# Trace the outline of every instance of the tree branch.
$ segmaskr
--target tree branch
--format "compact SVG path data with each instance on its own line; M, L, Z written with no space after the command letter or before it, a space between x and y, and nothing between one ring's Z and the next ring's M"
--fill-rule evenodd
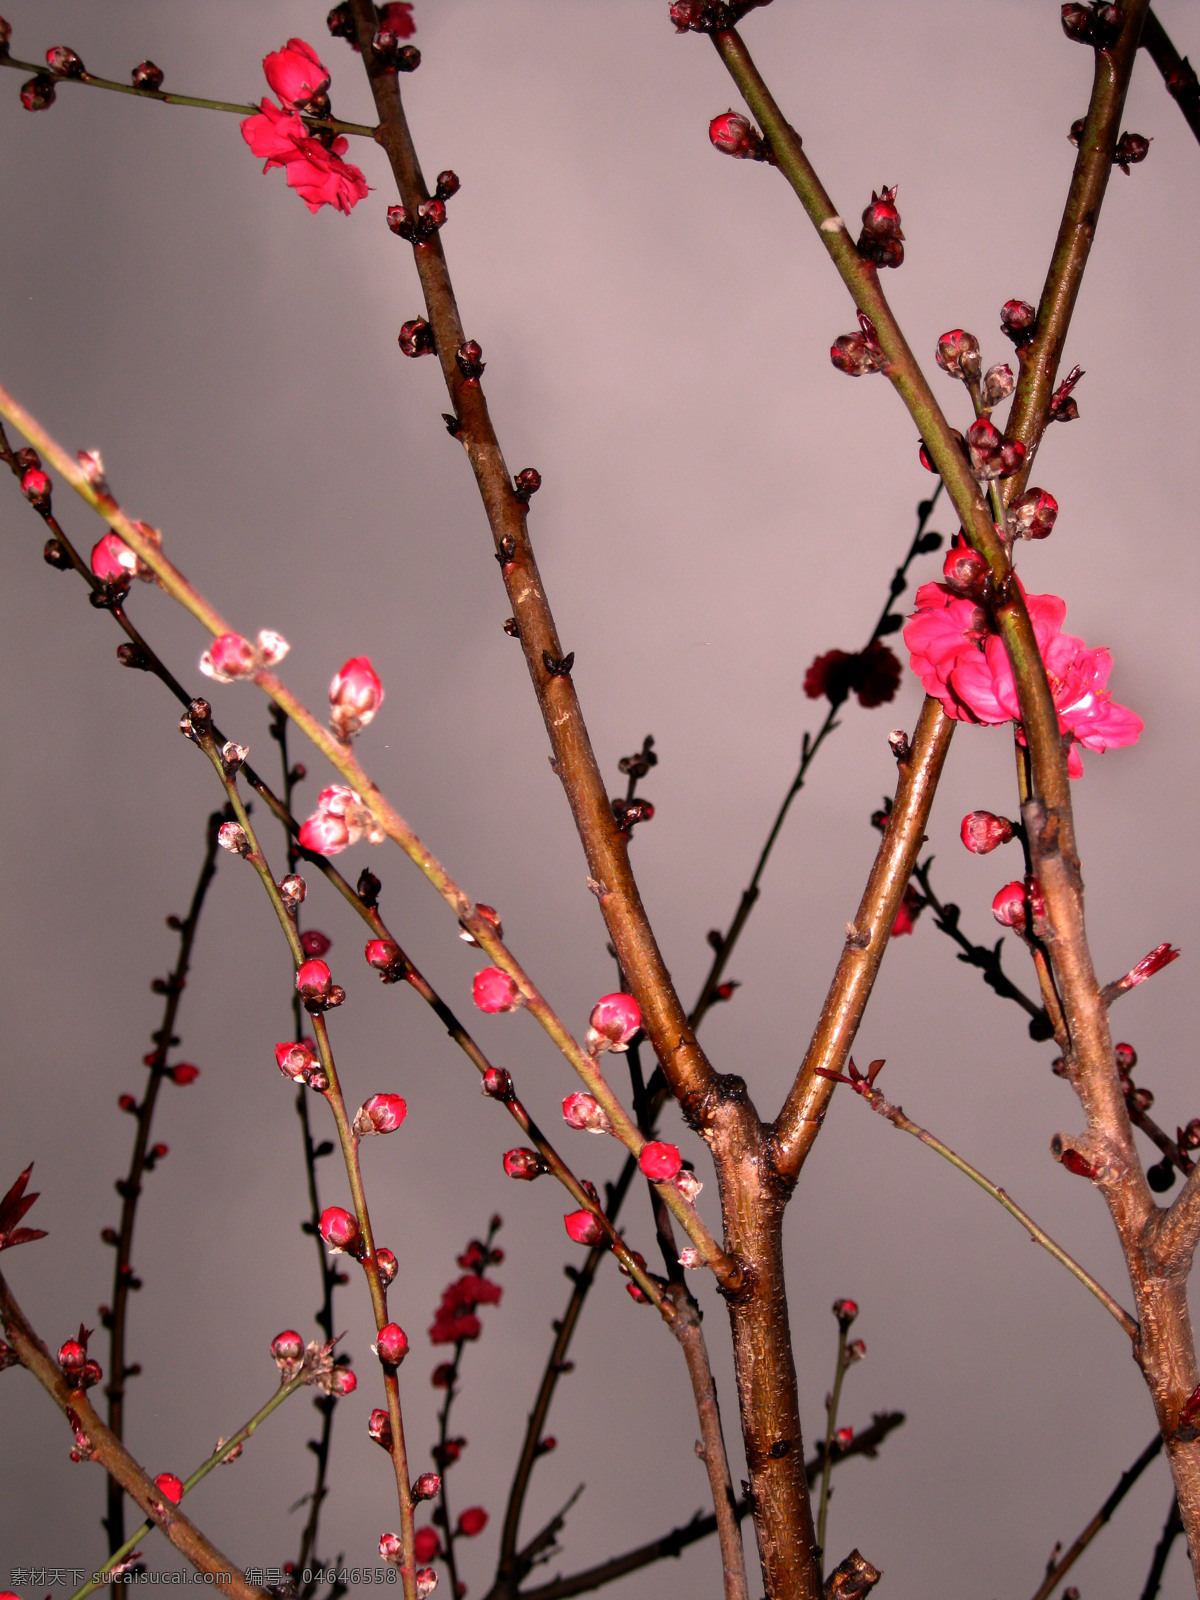
M1141 43L1160 71L1169 94L1175 100L1194 135L1200 141L1200 83L1194 70L1186 57L1181 57L1153 11L1147 12Z

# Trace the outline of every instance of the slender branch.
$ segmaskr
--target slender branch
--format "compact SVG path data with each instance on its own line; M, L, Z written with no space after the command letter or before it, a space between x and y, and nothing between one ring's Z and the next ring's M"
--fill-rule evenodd
M455 435L465 447L483 502L519 636L552 748L554 768L562 783L584 848L591 879L598 884L597 899L620 963L641 1006L645 1029L676 1098L697 1097L713 1088L715 1076L694 1035L651 930L629 862L627 837L618 829L569 671L547 666L566 660L529 538L526 503L516 494L495 433L478 375L466 377L455 356L466 340L439 233L412 246L429 319L452 407ZM372 0L351 0L357 36L380 122L378 139L387 154L405 207L411 216L429 196L405 116L396 73L387 69L371 47L375 26Z
M288 1381L282 1382L270 1399L228 1440L222 1440L210 1456L183 1482L182 1491L184 1497L217 1466L234 1459L245 1442L277 1407L308 1380L303 1371ZM111 1571L134 1552L138 1542L152 1531L154 1523L148 1520L117 1549L111 1552L99 1579L88 1580L70 1599L83 1600L103 1583L110 1581Z
M1200 83L1194 70L1186 57L1181 57L1154 12L1147 12L1140 45L1145 49L1161 72L1166 88L1179 107L1194 135L1200 141Z
M848 1320L838 1317L838 1340L834 1387L826 1399L827 1421L818 1502L817 1529L817 1542L824 1558L828 1506L830 1491L830 1477L833 1461L833 1446L836 1433L836 1421L842 1386L847 1368L847 1335L850 1324Z
M260 104L231 102L179 94L106 79L86 71L76 76L54 71L46 65L22 61L0 51L0 65L52 79L56 87L66 84L80 84L168 104L215 110L244 117L261 113ZM329 117L313 116L301 110L300 114L307 128L331 131L336 134L355 135L374 139L377 132L374 127Z
M1141 1600L1156 1600L1167 1561L1176 1539L1184 1531L1177 1497L1173 1496L1170 1510L1154 1552Z
M1047 1600L1062 1579L1110 1519L1116 1509L1146 1469L1162 1451L1163 1441L1161 1434L1157 1434L1134 1462L1122 1475L1115 1487L1096 1514L1078 1536L1057 1564L1052 1564L1032 1600Z
M230 1600L268 1600L264 1591L246 1582L239 1568L229 1561L184 1514L172 1505L96 1413L85 1391L72 1389L23 1314L4 1278L0 1273L0 1323L19 1360L57 1404L72 1425L79 1449L116 1479L172 1544L199 1572L220 1577L222 1594Z
M716 991L734 948L759 897L761 878L792 803L804 785L811 763L827 737L841 725L837 718L844 702L831 702L828 713L815 735L804 734L799 767L773 821L749 882L741 897L736 912L725 935L710 935L714 948L714 957L689 1018L692 1028L697 1029L714 1001ZM888 597L864 650L893 630L889 627L894 602L907 586L907 574L912 561L931 547L926 542L926 525L944 486L940 478L931 496L919 503L917 527L907 554L892 576Z
M112 1308L105 1321L109 1331L108 1425L117 1439L123 1439L125 1383L132 1370L126 1362L129 1297L135 1281L131 1263L132 1242L143 1177L147 1167L150 1134L158 1094L167 1072L167 1057L177 1040L174 1031L181 997L186 983L196 931L209 885L216 873L217 833L224 817L216 812L207 820L205 854L184 922L170 919L180 938L175 968L164 983L165 1001L160 1026L152 1036L155 1047L147 1062L149 1073L142 1101L136 1108L137 1122L134 1144L127 1176L117 1185L122 1198L120 1225L115 1238L116 1252ZM109 1477L104 1525L113 1551L124 1541L124 1495L119 1482ZM111 1239L111 1229L101 1236Z
M1140 1336L1139 1325L1103 1287L1000 1188L932 1134L909 1118L898 1105L891 1104L873 1085L872 1077L862 1078L851 1063L851 1078L838 1080L855 1089L875 1111L898 1129L910 1134L939 1154L1000 1203L1026 1230L1034 1240L1073 1274L1105 1307L1136 1346ZM884 1064L879 1061L875 1070Z

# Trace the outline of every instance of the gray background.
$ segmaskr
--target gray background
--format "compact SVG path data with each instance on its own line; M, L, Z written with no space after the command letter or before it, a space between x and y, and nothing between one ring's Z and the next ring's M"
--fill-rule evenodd
M706 42L673 35L662 3L429 0L418 6L423 68L403 85L426 172L451 165L464 181L443 236L510 466L541 468L532 533L604 771L654 731L662 761L645 788L659 810L633 847L646 899L685 999L704 973L706 928L728 920L817 706L800 689L813 654L864 639L931 480L917 467L914 431L887 384L849 382L828 365L829 342L854 322L844 293L790 193L770 169L717 158L705 127L737 97ZM472 895L500 906L514 950L577 1027L613 971L519 651L499 628L507 610L466 463L443 430L440 374L397 355L395 331L421 308L411 255L382 225L392 186L381 152L355 143L374 193L349 217L308 213L277 172L263 179L232 118L64 87L50 113L27 116L8 72L2 98L3 303L0 374L69 447L98 446L128 509L164 529L169 554L245 632L274 625L293 642L286 677L316 707L344 657L369 652L389 695L360 749L371 771ZM1117 1328L998 1208L932 1155L839 1095L788 1214L787 1248L805 1427L814 1436L832 1367L834 1295L856 1296L870 1357L846 1382L846 1420L895 1406L910 1418L879 1457L839 1472L830 1548L862 1547L895 1595L1032 1593L1054 1540L1072 1538L1153 1432L1147 1395ZM42 530L12 486L3 489L5 1075L0 1179L34 1159L44 1241L3 1261L28 1315L54 1347L110 1293L111 1253L98 1242L131 1141L116 1095L134 1089L161 1005L146 986L174 957L163 915L185 909L216 788L155 681L115 669L116 630L40 558ZM1050 433L1035 475L1064 508L1053 539L1021 555L1026 586L1067 596L1069 628L1114 650L1114 694L1146 718L1139 747L1092 759L1076 789L1095 960L1107 978L1170 938L1186 957L1118 1011L1167 1126L1194 1115L1196 682L1193 411L1198 149L1148 59L1140 62L1124 125L1155 137L1148 162L1113 183L1065 359L1085 365L1078 424ZM1086 108L1092 56L1063 40L1053 0L777 0L744 30L841 210L853 218L878 184L897 183L910 256L885 285L918 352L956 323L979 332L987 361L1008 359L996 312L1010 295L1037 299L1073 157L1065 127ZM270 1336L287 1324L309 1333L316 1293L292 1100L270 1050L288 1028L288 958L253 874L223 858L181 1012L182 1056L203 1068L194 1088L165 1091L155 1132L173 1148L149 1183L138 1225L128 1441L150 1470L188 1471L271 1392ZM403 1263L391 1303L415 1342L403 1383L414 1470L427 1464L436 1400L424 1332L455 1253L496 1207L505 1215L504 1301L466 1356L454 1504L483 1503L495 1520L462 1563L473 1596L486 1584L511 1463L565 1288L561 1194L549 1183L511 1189L499 1171L511 1129L413 994L380 987L361 962L362 928L317 882L309 905L351 999L332 1026L349 1095L399 1090L411 1108L404 1131L363 1151L377 1229ZM1102 1203L1048 1157L1050 1135L1081 1120L1042 1047L924 922L889 952L857 1053L888 1056L888 1092L1006 1186L1119 1295L1127 1291ZM774 1114L803 1050L877 841L866 819L895 778L884 734L915 719L920 693L909 672L894 707L847 714L788 825L731 973L745 984L705 1025L706 1048ZM684 1370L673 1341L604 1273L550 1425L561 1445L536 1474L527 1528L586 1480L556 1564L566 1571L659 1533L706 1502ZM7 0L17 55L69 42L94 70L118 78L149 54L176 88L238 99L263 94L260 57L300 33L330 64L337 112L370 118L358 61L324 32L324 5ZM68 1434L31 1379L12 1371L1 1382L0 1582L14 1563L91 1566L102 1555L100 1474L67 1462ZM312 1415L300 1399L187 1503L207 1532L243 1565L294 1555ZM385 1465L365 1433L373 1394L367 1300L356 1282L337 1310L364 1382L339 1415L322 1553L368 1564L396 1516ZM955 837L965 809L1013 807L1008 736L969 728L956 739L930 831L938 884L979 938L1016 857L968 858ZM432 979L466 1012L474 962L439 901L396 851L359 848L341 862L383 876L385 912ZM1170 1495L1157 1462L1076 1572L1084 1597L1138 1594ZM468 1019L549 1124L571 1081L530 1018ZM200 631L157 592L138 589L132 613L187 682L199 685ZM719 1590L712 1546L625 1581L622 1595ZM272 771L264 703L239 686L213 691L221 721ZM734 1412L724 1313L701 1285L726 1413ZM563 1146L597 1181L616 1169L616 1149L563 1132ZM1200 51L1194 6L1165 0L1156 8L1182 50ZM63 492L66 529L86 549L99 527ZM965 426L965 396L936 374L944 402ZM1190 1590L1179 1547L1163 1593ZM651 1254L647 1216L633 1208L631 1237ZM326 1201L347 1198L330 1160Z

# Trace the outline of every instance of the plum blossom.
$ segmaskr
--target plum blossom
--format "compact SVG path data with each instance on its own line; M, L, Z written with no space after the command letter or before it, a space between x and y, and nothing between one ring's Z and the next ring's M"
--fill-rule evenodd
M968 597L958 596L947 584L929 583L917 590L915 612L903 631L912 666L928 693L939 699L950 718L992 725L1019 720L1019 706L1015 682L1003 642L991 628L984 610ZM1089 649L1080 638L1062 632L1066 603L1055 595L1024 595L1038 646L1045 664L1062 734L1070 736L1069 771L1074 778L1083 775L1079 746L1096 751L1135 743L1145 725L1134 712L1114 702L1106 687L1113 662L1106 648Z
M241 122L242 135L253 153L264 160L264 174L276 166L285 169L289 186L296 190L312 213L329 204L346 215L370 191L361 169L343 160L349 142L339 135L327 145L309 133L296 107L308 105L327 88L330 76L310 46L300 39L291 39L285 49L268 55L262 64L269 83L283 104L279 106L264 98L259 112Z
M354 845L365 835L369 843L380 844L386 835L356 790L344 785L331 785L319 792L318 808L302 825L298 835L300 846L317 854L332 855Z
M269 85L283 106L291 108L304 107L328 88L331 77L311 46L301 39L292 38L282 50L270 53L263 59L263 69Z

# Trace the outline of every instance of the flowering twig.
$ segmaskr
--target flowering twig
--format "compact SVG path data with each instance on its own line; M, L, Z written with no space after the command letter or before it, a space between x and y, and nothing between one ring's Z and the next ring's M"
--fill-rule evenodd
M1139 1325L1098 1282L1013 1201L1004 1189L993 1183L949 1147L906 1115L902 1108L889 1102L874 1086L874 1081L883 1065L882 1061L873 1062L867 1074L861 1075L851 1060L847 1076L837 1075L836 1079L859 1094L871 1108L901 1131L907 1132L938 1153L995 1199L1026 1229L1032 1239L1063 1265L1101 1302L1137 1347L1140 1335Z
M714 957L689 1017L692 1027L697 1029L712 1004L729 959L759 896L761 878L792 803L804 785L812 761L825 740L840 724L837 718L844 701L831 698L830 709L815 735L804 733L799 767L773 821L749 882L740 899L736 912L725 934L714 931L709 937L714 950ZM937 534L926 534L926 526L943 487L940 478L931 495L918 504L916 530L905 558L896 569L890 582L888 598L862 653L895 629L899 622L892 610L894 602L907 586L908 569L916 556L937 548L940 541Z
M264 1591L246 1581L239 1570L172 1504L95 1412L85 1391L69 1386L61 1371L24 1316L4 1277L0 1274L0 1324L19 1361L53 1399L70 1422L81 1459L92 1459L115 1478L171 1543L200 1572L220 1578L222 1594L232 1600L269 1600Z
M197 927L209 885L215 875L218 848L217 835L225 816L215 812L207 820L205 853L186 919L167 919L179 934L179 950L174 968L167 980L157 980L166 998L160 1027L152 1036L155 1048L146 1059L149 1074L141 1102L134 1104L130 1095L121 1096L122 1108L132 1110L138 1120L128 1174L118 1185L122 1206L119 1230L103 1229L102 1239L116 1247L112 1307L101 1309L101 1319L109 1331L108 1425L117 1439L123 1438L125 1382L139 1367L130 1368L125 1361L129 1296L136 1283L131 1263L132 1241L144 1173L167 1151L165 1146L150 1147L149 1140L157 1098L164 1078L175 1078L176 1069L167 1067L167 1056L178 1041L174 1033L180 1000L185 986ZM115 1477L108 1480L105 1525L111 1552L124 1542L124 1494ZM190 1075L196 1070L185 1064ZM182 1075L175 1081L187 1082Z
M1116 1509L1142 1474L1161 1452L1163 1445L1162 1434L1156 1434L1134 1463L1125 1471L1099 1510L1059 1560L1051 1561L1043 1581L1033 1596L1033 1600L1047 1600L1062 1579L1110 1519Z
M1194 135L1200 140L1200 85L1195 71L1186 57L1181 57L1154 12L1150 9L1147 13L1141 39L1141 45L1151 57L1161 73L1168 92L1178 105Z
M310 1380L307 1372L302 1371L290 1380L282 1382L268 1401L228 1439L221 1441L204 1463L181 1483L179 1496L180 1500L217 1466L234 1460L240 1453L245 1442L268 1416L293 1393ZM90 1580L77 1590L70 1600L82 1600L102 1584L109 1581L112 1570L133 1553L139 1541L151 1532L154 1523L148 1520L118 1548L111 1551L98 1580Z

